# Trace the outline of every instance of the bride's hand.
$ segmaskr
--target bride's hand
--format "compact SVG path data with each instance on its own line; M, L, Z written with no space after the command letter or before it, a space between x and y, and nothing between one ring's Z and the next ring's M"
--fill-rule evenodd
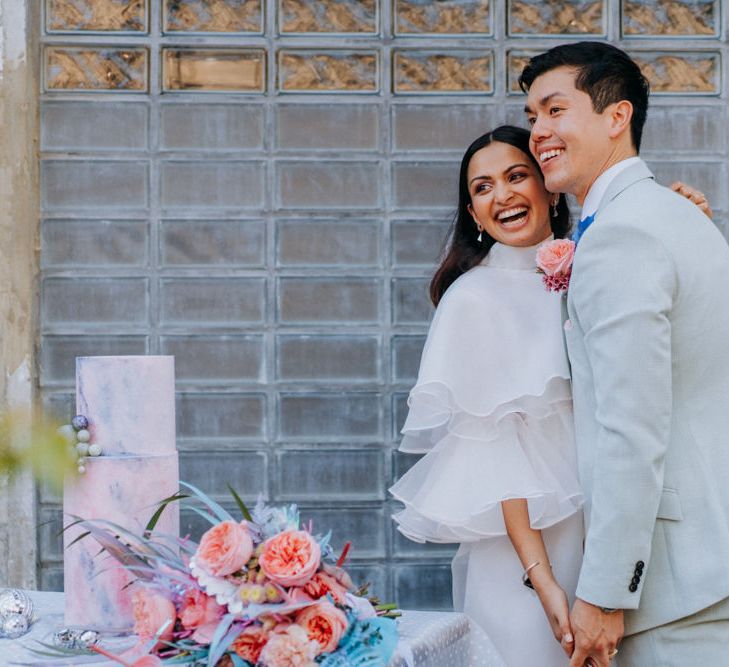
M704 193L681 182L677 181L671 185L671 190L683 196L692 202L706 215L711 219L713 218L713 213L705 196Z
M537 592L555 638L561 645L567 656L571 658L575 645L569 619L569 604L564 590L553 580L538 587Z

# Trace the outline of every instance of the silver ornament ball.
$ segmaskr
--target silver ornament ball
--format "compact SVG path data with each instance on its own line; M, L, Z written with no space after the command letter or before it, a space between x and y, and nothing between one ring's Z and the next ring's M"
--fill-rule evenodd
M27 621L32 617L33 611L33 602L24 590L9 588L0 590L0 617L5 617L11 614L18 614L25 617Z
M89 425L88 419L83 415L76 415L71 419L71 424L76 431L82 430L83 429L87 429Z
M83 630L79 635L77 641L78 645L83 648L87 648L98 643L99 639L99 632L92 630Z
M10 613L2 618L2 632L3 636L12 639L18 638L28 632L28 619L23 615L15 613Z

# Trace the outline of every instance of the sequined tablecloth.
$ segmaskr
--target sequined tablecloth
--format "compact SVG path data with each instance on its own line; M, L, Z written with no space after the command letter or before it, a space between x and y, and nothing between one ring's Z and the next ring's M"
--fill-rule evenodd
M398 621L399 643L389 667L502 667L506 667L493 645L485 634L463 614L442 612L405 611ZM40 656L32 652L31 648L42 649L38 641L49 643L54 631L63 625L63 594L31 591L30 595L34 602L36 619L29 633L16 640L0 639L0 666L25 665L61 666L88 665L100 666L113 664L102 658L88 657L59 660Z

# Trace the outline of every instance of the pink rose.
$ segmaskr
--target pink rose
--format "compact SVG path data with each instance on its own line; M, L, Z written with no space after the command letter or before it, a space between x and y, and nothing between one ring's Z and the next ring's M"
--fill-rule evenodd
M319 653L327 653L335 651L348 625L347 618L344 612L339 609L326 599L299 611L296 616L296 623L305 629L309 639L315 641L320 646Z
M303 587L303 591L314 600L324 597L329 593L337 603L343 603L348 590L331 575L320 571L315 574Z
M180 620L185 629L195 631L191 637L196 642L204 644L210 643L221 618L224 613L224 608L217 603L213 597L209 596L199 589L195 588L190 588L183 594L180 611Z
M254 665L259 662L260 655L269 638L269 634L263 627L257 626L249 626L235 639L231 647L236 654L243 659Z
M568 239L556 239L552 241L544 243L538 248L536 258L537 267L548 276L553 276L559 274L566 274L571 270L575 249L575 243Z
M309 640L306 631L298 625L290 625L284 632L272 634L260 653L259 662L266 667L318 667L314 660L319 648L316 642Z
M245 523L237 523L231 519L215 525L204 534L198 547L195 558L197 563L210 574L214 576L226 576L239 570L246 564L253 554L253 543Z
M156 636L164 626L159 638L161 640L156 647L162 646L161 641L167 641L172 638L174 626L177 616L174 604L161 594L144 588L137 588L132 595L132 608L134 620L134 632L144 639L150 639Z
M259 559L259 564L266 577L275 583L286 587L303 585L313 576L319 565L321 557L320 546L308 532L290 530L281 533L267 540L263 546L263 551Z

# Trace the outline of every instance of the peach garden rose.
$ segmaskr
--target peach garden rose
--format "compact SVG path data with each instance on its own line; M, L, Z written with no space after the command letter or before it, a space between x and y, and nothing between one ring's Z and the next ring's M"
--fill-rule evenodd
M190 588L183 594L180 611L180 619L184 629L193 630L192 640L202 643L210 643L220 620L224 614L224 608L216 602L214 598L195 588Z
M253 543L245 523L238 523L232 520L226 520L212 527L202 537L195 556L197 564L213 576L225 576L240 570L250 559L254 551Z
M301 586L310 580L319 567L321 556L320 546L308 532L300 530L288 530L270 538L263 544L263 550L259 558L261 568L267 578L283 587Z
M132 608L134 620L134 632L144 639L150 639L156 636L162 627L167 624L160 636L160 640L167 641L172 638L174 625L177 615L175 606L171 600L159 593L143 588L137 588L132 595Z
M289 626L285 631L272 634L260 654L259 659L260 664L266 667L318 667L314 659L318 652L318 644L308 638L306 631L298 625L294 624Z
M346 614L327 600L323 600L300 611L296 617L296 623L305 629L310 640L316 641L320 648L319 653L328 653L335 650L347 628L348 624Z
M303 591L314 600L324 597L328 594L331 594L334 600L339 603L344 603L347 589L332 576L324 572L317 572L303 587Z
M259 662L260 655L269 638L269 632L262 627L258 626L249 626L235 639L231 647L236 654L243 659L254 665Z

